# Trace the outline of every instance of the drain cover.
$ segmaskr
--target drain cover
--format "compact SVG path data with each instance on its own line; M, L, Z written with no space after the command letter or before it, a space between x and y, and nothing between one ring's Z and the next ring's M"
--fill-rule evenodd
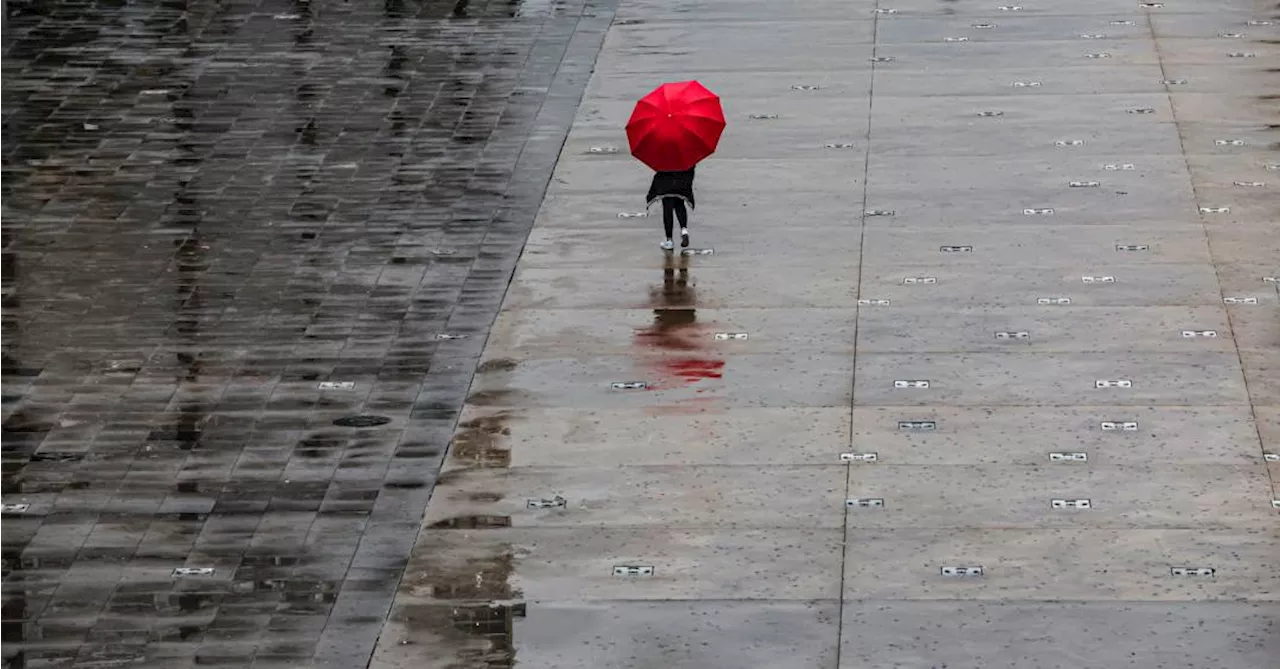
M390 418L384 416L364 415L358 415L340 418L333 421L335 426L362 428L373 427L387 424L391 422Z

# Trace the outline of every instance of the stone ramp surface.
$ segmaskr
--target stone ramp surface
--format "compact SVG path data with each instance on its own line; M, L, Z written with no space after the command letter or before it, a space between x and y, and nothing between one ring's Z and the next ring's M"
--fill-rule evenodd
M375 660L374 668L705 668L719 665L827 669L956 668L1264 668L1280 658L1280 539L1275 484L1280 446L1275 215L1280 159L1271 144L1275 12L1246 0L1211 3L903 1L897 4L738 0L623 0L489 342ZM642 216L647 170L628 157L622 130L632 103L657 82L696 77L722 96L730 124L718 153L700 167L693 253L662 253L657 215Z
M1266 119L1274 120L1275 9L1258 2L994 2L784 2L756 0L623 0L491 338L373 665L376 669L785 667L798 669L981 668L1263 668L1280 656L1276 459L1280 446L1276 217L1280 167ZM633 101L662 80L697 78L722 95L730 123L719 152L699 169L693 254L662 254L658 220L640 215L647 170L627 156L622 129Z

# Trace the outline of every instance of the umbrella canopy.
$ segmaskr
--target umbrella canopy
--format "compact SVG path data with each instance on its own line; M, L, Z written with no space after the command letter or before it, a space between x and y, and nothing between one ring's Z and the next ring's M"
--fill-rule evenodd
M637 104L626 126L626 130L632 155L656 171L681 171L689 169L714 152L725 126L724 114L718 97L696 80L663 84L640 100Z

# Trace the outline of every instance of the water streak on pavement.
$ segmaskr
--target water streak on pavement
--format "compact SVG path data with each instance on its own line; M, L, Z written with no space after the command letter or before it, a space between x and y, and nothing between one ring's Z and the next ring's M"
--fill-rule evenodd
M359 667L367 662L397 584L479 355L612 14L614 0L441 0L220 2L63 1L6 4L3 109L3 499L30 507L4 516L4 667L87 666ZM175 567L214 568L213 575L171 576ZM323 381L354 382L353 389L320 390Z

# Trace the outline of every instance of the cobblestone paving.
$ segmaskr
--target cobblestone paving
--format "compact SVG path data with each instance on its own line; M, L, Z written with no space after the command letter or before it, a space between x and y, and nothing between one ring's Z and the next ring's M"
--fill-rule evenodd
M4 32L3 667L364 667L382 626L479 356L612 16L615 0L213 2L63 0L7 4ZM213 574L174 575L175 568L213 569Z

